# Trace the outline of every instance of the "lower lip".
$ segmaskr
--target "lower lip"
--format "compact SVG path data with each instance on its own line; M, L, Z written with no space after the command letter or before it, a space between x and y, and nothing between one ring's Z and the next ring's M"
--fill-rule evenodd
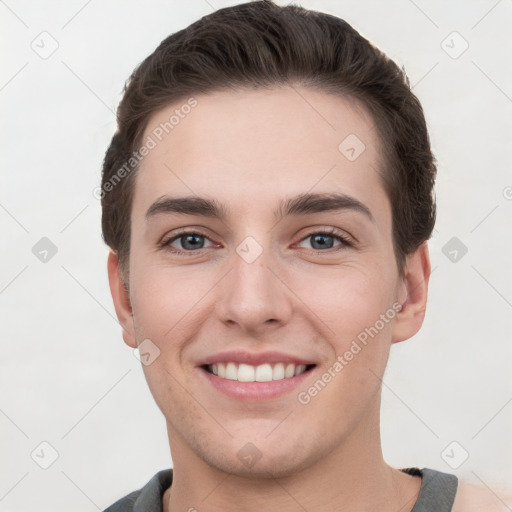
M313 368L297 376L274 381L262 382L243 382L222 378L210 373L200 366L199 370L216 390L228 396L238 400L253 401L259 401L273 399L292 391L298 387L311 373L316 368Z

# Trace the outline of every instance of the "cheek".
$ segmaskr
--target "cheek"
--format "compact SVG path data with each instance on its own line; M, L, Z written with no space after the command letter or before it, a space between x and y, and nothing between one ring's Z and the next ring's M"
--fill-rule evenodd
M300 280L300 289L297 294L302 297L307 297L306 303L317 316L331 328L330 335L331 339L339 340L341 347L375 324L381 316L391 309L394 301L394 291L392 279L386 279L380 271L368 272L368 266L363 269L343 269L338 272L332 272L323 276L317 273L313 274L304 274ZM389 320L384 327L379 324L379 330L384 335L388 334Z
M394 307L393 280L384 278L381 269L375 267L374 272L368 272L369 267L365 267L365 273L357 271L344 272L325 280L325 287L321 279L316 281L316 286L308 277L302 284L304 291L308 290L308 305L329 328L326 334L332 350L324 372L319 378L329 382L325 387L321 382L312 383L316 389L304 390L309 396L315 396L315 408L317 414L321 414L324 407L341 420L350 411L357 416L356 411L361 411L378 392L389 354L393 321L397 313ZM332 410L334 403L339 406Z
M190 272L185 273L178 268L167 268L157 265L145 264L134 262L134 266L140 270L132 275L131 285L132 307L138 329L138 336L162 341L170 339L176 339L178 333L183 332L184 327L190 323L201 308L200 298L206 296L211 286L208 281L198 277L191 278Z
M163 415L167 418L180 418L180 421L197 421L200 419L200 411L190 403L188 394L184 390L188 387L181 375L172 370L172 363L170 363L166 354L162 353L152 364L143 367L144 374L150 391L156 403Z

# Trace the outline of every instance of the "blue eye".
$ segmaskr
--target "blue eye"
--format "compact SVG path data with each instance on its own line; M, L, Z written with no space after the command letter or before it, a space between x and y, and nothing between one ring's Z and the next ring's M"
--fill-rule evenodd
M303 238L301 242L302 242L308 239L312 240L313 249L323 251L331 249L337 249L333 245L333 240L338 240L340 243L337 248L344 247L350 247L353 245L348 238L340 234L334 230L327 230L325 231L315 232L310 234Z
M189 253L198 252L206 248L203 241L208 240L213 244L209 247L216 245L206 236L198 232L189 231L185 231L163 241L160 245L162 248L178 256L185 256ZM350 239L333 229L313 232L301 239L300 243L312 238L313 249L308 249L316 253L325 252L331 250L338 250L349 247L354 247ZM178 241L182 247L177 247L172 244ZM336 240L340 242L337 247L333 245Z
M183 251L178 250L178 251L173 250L174 248L171 244L176 241L180 242L183 249L185 249L185 252L193 252L198 249L204 249L204 243L205 242L201 243L200 239L209 239L205 236L200 233L192 232L183 232L163 242L162 245L164 247L170 248L171 252L179 253Z

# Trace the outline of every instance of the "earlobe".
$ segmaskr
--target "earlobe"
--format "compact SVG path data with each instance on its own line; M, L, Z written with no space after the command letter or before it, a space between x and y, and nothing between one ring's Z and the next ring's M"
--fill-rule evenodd
M129 294L123 282L121 275L118 256L113 250L109 251L107 266L110 289L117 317L121 325L123 338L126 344L133 348L137 348L134 326L132 310Z
M406 261L406 265L403 280L403 287L405 298L400 296L402 307L401 311L397 314L393 328L392 339L392 343L396 343L410 338L419 331L424 319L428 292L428 284L431 271L430 261L427 242L425 241L418 248L415 252L407 256Z

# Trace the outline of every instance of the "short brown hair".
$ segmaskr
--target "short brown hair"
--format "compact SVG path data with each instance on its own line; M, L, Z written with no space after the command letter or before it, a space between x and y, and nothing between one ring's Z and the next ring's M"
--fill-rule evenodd
M101 197L103 239L118 254L122 273L128 277L131 212L136 165L131 173L126 170L126 164L139 147L150 116L167 106L191 96L223 89L258 88L297 84L329 93L356 98L372 113L383 150L380 174L392 208L393 243L398 269L403 273L406 256L431 236L435 221L436 210L433 190L436 168L422 107L417 97L413 94L405 71L343 20L335 16L292 5L281 7L268 0L245 3L218 10L168 37L135 69L124 88L124 94L117 111L118 130L114 135L103 162Z

